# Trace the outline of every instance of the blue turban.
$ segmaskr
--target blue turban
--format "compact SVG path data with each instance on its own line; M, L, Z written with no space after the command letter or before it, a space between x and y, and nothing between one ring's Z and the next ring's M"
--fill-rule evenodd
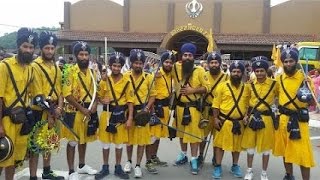
M120 63L122 67L123 65L124 67L125 62L125 58L123 54L120 52L115 52L111 54L109 59L109 63L110 67L113 63Z
M197 50L196 46L194 44L190 43L186 43L182 45L181 49L181 53L183 54L187 52L191 53L191 54L195 55L195 54Z
M76 41L78 42L74 42L73 45L73 54L77 57L80 51L86 51L90 54L91 53L91 49L89 45L88 46L87 42L81 41Z
M281 61L285 61L283 60L291 58L297 62L299 57L299 54L297 49L295 48L288 48L290 49L283 50L281 54Z
M144 53L141 49L132 49L130 52L130 54L129 59L130 57L130 62L132 63L136 61L142 61L144 63L146 59L146 57Z
M257 56L255 57L254 57L250 60L253 62L259 60L263 60L268 61L268 58L264 56Z
M161 56L161 60L162 64L165 60L169 59L173 61L174 63L176 61L175 54L174 56L173 52L168 50L168 51L163 52Z
M207 58L207 61L209 64L211 60L217 60L221 66L222 58L221 60L221 55L220 54L216 52L213 52L209 54Z
M233 62L230 66L229 68L230 72L234 69L240 69L243 74L245 70L245 66L240 62L236 61L237 62Z
M38 43L38 34L32 30L33 29L22 27L24 28L20 28L17 33L17 39L16 41L18 49L24 42L30 43L34 45L34 47L36 47Z
M253 71L254 71L259 68L263 68L267 71L269 67L269 65L267 61L265 60L257 60L252 63L252 67Z
M45 32L41 32L39 38L39 45L41 50L44 46L49 45L53 45L55 48L57 45L57 39L56 35L49 31L43 31Z

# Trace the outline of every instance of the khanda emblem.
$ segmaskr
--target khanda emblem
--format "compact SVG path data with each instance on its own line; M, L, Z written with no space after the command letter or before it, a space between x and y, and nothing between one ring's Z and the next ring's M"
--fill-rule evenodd
M49 41L48 41L51 46L53 43L54 38L51 36L50 35Z
M34 38L34 36L33 35L29 35L28 39L28 43L32 43L32 42Z
M115 62L118 63L120 62L120 53L118 52L114 53L116 54L116 57Z
M203 5L196 0L192 0L192 1L186 4L186 11L189 16L189 17L194 18L198 17L199 16L203 9Z
M81 46L82 44L81 48L84 52L85 51L87 47L87 43L85 42L81 42Z

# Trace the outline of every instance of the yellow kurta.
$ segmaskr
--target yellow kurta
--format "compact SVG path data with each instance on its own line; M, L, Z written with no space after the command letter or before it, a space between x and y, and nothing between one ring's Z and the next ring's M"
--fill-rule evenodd
M211 131L212 133L213 136L215 132L214 125L214 120L212 115L209 115L209 110L210 108L211 110L214 93L214 92L218 85L225 81L229 80L229 75L222 72L216 77L212 76L208 70L206 73L206 74L209 80L211 86L209 92L205 95L206 99L205 99L207 106L204 107L203 116L204 118L209 120L209 124L208 125L204 130L204 135L207 136L208 136Z
M88 96L83 101L83 99L86 95L87 94L79 79L78 74L79 74L83 81L91 96L93 97L94 87L94 83L91 78L90 71L91 70L87 69L86 73L81 72L77 64L74 64L70 69L70 71L67 79L65 84L63 86L63 96L66 97L70 95L71 95L79 102L90 103L92 99ZM96 135L88 136L87 135L87 127L88 129L87 121L83 122L84 115L79 111L76 111L73 129L75 132L80 138L79 144L83 144L96 140ZM69 140L77 141L75 137L66 128L62 126L62 137L64 137L68 139ZM94 78L96 79L96 74L94 74Z
M213 108L219 109L220 113L227 115L234 105L235 103L233 98L231 92L227 86L227 84L230 84L232 91L236 98L240 97L238 104L240 110L243 115L246 113L250 96L249 88L247 84L241 83L241 85L237 88L231 84L230 80L229 80L219 85L214 93L214 97L212 105ZM234 135L232 132L233 122L230 120L225 120L222 127L220 131L216 131L213 145L227 151L238 152L242 151L241 144L243 133L244 128L242 120L239 122L241 126L241 135ZM236 107L229 117L235 119L242 118ZM240 93L243 85L244 89L242 95L240 96ZM218 119L223 120L222 117Z
M195 108L197 107L189 107L189 109L191 117L191 121L189 125L185 126L181 124L184 110L184 107L178 106L176 108L176 118L174 123L172 124L178 129L194 135L198 137L203 138L204 136L204 130L199 128L198 125L200 120L201 114L202 113ZM191 77L190 76L189 83L190 87L194 88L205 87L208 92L210 89L210 83L206 74L205 73L204 69L201 67L196 66ZM175 70L173 70L175 89L177 96L178 98L180 94L180 88L181 84L182 74L181 66L177 62L176 65L177 73L176 75ZM201 142L201 140L180 132L177 132L177 137L182 138L184 143L192 143ZM198 94L193 94L188 96L192 100L190 101L195 101L199 99L202 95ZM181 96L180 101L184 103L186 103L190 102L187 98L186 96Z
M62 95L62 74L60 69L54 62L51 66L46 64L42 57L39 57L31 64L35 70L36 76L39 77L39 83L41 88L42 86L42 92L45 98L48 98L50 95L51 100L56 102L58 104L59 96ZM50 81L54 84L54 88L56 90L51 93L52 88L50 83L42 69L41 70L40 66L43 68L48 75L50 79ZM37 113L42 113L42 115L41 119L36 119L37 121L42 120L47 120L48 114L47 110L42 112L44 113L40 112ZM37 111L41 111L41 108L36 106L32 106L32 109ZM56 81L55 79L56 76Z
M107 125L109 120L111 116L111 112L108 112L104 110L101 114L99 124L99 128L98 137L101 142L106 143L122 144L128 142L128 131L125 124L119 124L119 126L117 126L117 133L115 134L110 133L106 131ZM128 103L132 103L134 102L133 89L130 80L126 77L122 77L118 82L114 82L112 78L109 76L117 101L119 106L125 105ZM99 94L99 98L102 99L105 97L112 98L110 99L114 100L112 94L109 84L109 82L105 81L101 81L99 87L100 87ZM116 106L115 102L113 102L109 105ZM121 93L122 95L123 89L125 93L120 97ZM129 84L126 86L127 82Z
M24 160L26 154L27 148L27 141L28 135L21 136L20 131L23 124L16 124L12 123L10 117L6 116L2 118L2 124L4 128L6 134L12 141L14 145L14 151L12 156L7 160L0 163L0 167L5 167L14 165L16 161ZM29 81L32 80L32 82L28 88L27 94L34 96L37 95L42 94L40 84L39 86L39 81L37 76L35 76L34 70L31 65L26 65L28 66L23 67L18 63L15 57L12 57L5 60L9 65L13 73L14 79L16 83L18 89L21 93ZM1 79L0 88L0 97L4 101L4 106L8 107L15 101L17 97L11 79L10 79L7 67L4 63L0 63L0 75ZM28 106L30 103L30 98L26 98L25 104ZM16 106L23 106L19 101ZM24 96L22 98L24 101Z
M257 152L261 152L269 150L272 150L274 146L274 129L272 117L270 116L261 115L263 121L266 127L260 130L254 131L248 126L247 125L244 131L242 144L242 148L248 149L249 148L256 148ZM256 90L257 93L261 99L266 96L271 87L272 83L276 81L267 78L263 83L259 83L258 81L254 81L254 86ZM262 103L257 107L256 105L258 104L259 100L255 94L250 84L250 97L249 105L254 108L261 112L269 110L267 106L266 105ZM266 97L265 102L271 107L272 104L274 104L274 100L278 93L278 84L276 83L267 97Z
M297 139L293 140L289 138L290 133L287 130L287 125L290 117L282 114L279 121L279 129L275 131L275 145L273 153L276 156L284 156L286 163L292 163L306 167L311 167L315 166L315 165L310 138L308 123L304 122L299 122L300 133L301 135L301 139ZM284 86L289 95L293 98L295 97L303 79L305 79L304 75L299 69L294 75L290 77L285 74L278 76L276 80L280 83L280 78L282 78ZM284 105L289 100L280 84L279 93L279 105ZM299 101L297 98L295 101L299 108L306 108L307 104ZM296 110L292 103L285 107L292 110Z
M156 98L160 100L168 98L171 94L172 90L172 74L168 73L166 73L162 70L164 69L162 67L159 71L161 75L160 77L156 77L155 82L155 88L157 93ZM157 126L152 126L150 127L151 135L157 137L157 138L161 138L168 137L169 135L168 129L166 126L160 125L155 125ZM163 124L168 124L169 118L170 120L169 113L169 108L168 106L164 106L163 109L164 113L164 117L160 119Z
M133 145L146 145L151 143L151 137L150 128L149 124L143 127L139 127L134 125L135 123L133 122L133 127L129 129L129 139L128 144ZM131 76L133 80L133 82L136 88L143 79L144 79L143 83L142 84L137 92L137 94L140 98L143 104L144 103L149 101L146 101L146 100L149 88L151 87L151 85L153 79L153 75L143 72L141 76L139 76L136 80L133 76L131 71L129 71L124 74L124 77L130 79L131 81L130 76ZM152 88L151 88L150 97L152 96L156 96L156 92L153 84ZM134 105L141 105L136 95L134 95ZM133 87L132 82L131 85L132 89Z

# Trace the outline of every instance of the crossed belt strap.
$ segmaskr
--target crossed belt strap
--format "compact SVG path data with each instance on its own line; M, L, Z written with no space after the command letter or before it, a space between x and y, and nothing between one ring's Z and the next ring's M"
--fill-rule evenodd
M282 75L281 74L280 79L281 87L289 100L288 102L281 106L279 106L279 110L280 114L285 114L283 115L289 116L289 120L287 126L287 131L291 133L290 134L289 138L294 140L295 139L301 139L301 135L299 125L299 114L298 110L300 109L298 105L296 104L295 99L297 99L297 94L293 99L286 90L283 83ZM292 103L296 109L297 110L292 110L285 107ZM302 81L302 83L301 86L303 83Z
M140 88L145 79L143 76L143 78L140 82L137 87L135 87L134 80L132 76L130 74L131 83L133 87L134 91L134 94L137 98L140 104L144 104L143 103L138 93L138 91Z
M13 73L8 63L4 61L3 62L6 66L8 70L9 76L13 85L13 87L17 97L15 101L9 106L6 108L4 108L3 116L5 116L9 115L12 108L17 105L18 101L19 102L22 104L23 108L26 108L26 104L25 104L27 97L27 90L32 81L33 74L33 70L32 68L31 75L30 77L29 70L28 68L28 75L27 79L28 81L22 92L20 93L16 83L16 80L14 78ZM21 98L24 97L23 99Z
M91 96L90 92L86 86L83 80L80 75L80 73L78 73L78 77L83 87L86 92L86 94L82 100L84 103L85 101L89 95L90 99L92 99L92 94ZM92 84L92 80L91 78L91 83L89 84Z
M205 103L207 101L205 100L209 97L207 96L212 96L210 97L214 98L212 93L213 91L217 86L225 75L227 79L227 76L224 74L223 73L212 87L209 92L205 95L204 100Z
M52 81L50 77L44 68L37 62L35 62L40 68L44 74L51 87L51 89L48 95L49 96L51 96L54 92L57 98L59 97L57 92L55 88L55 86L57 78L57 67L58 66L54 65L55 69L55 74L53 82Z
M233 122L232 133L235 135L241 135L241 126L239 121L243 119L244 116L240 109L240 108L238 104L240 100L244 90L244 85L242 85L238 98L236 98L233 92L229 83L227 83L227 86L229 90L231 93L233 99L235 103L234 105L231 109L227 115L224 114L220 112L219 115L221 117L225 119L223 120L229 120ZM231 114L236 110L236 108L240 115L240 118L230 118Z

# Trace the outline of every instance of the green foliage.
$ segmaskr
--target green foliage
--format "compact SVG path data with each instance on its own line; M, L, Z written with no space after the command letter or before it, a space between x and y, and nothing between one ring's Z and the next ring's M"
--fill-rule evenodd
M10 32L12 33L7 33L0 37L0 46L5 49L16 49L16 40L17 32ZM34 30L38 33L40 33L42 31L52 31L54 32L59 30L59 28L54 27L48 28L50 27L41 27L39 28L35 28Z

